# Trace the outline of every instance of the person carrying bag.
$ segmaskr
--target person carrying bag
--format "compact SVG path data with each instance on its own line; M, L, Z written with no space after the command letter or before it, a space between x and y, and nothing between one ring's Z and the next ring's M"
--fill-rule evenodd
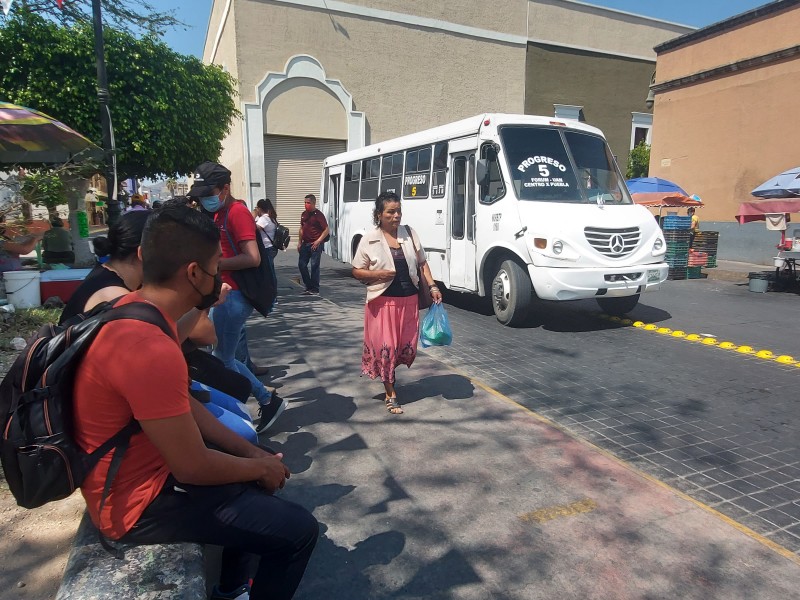
M385 406L391 415L403 414L395 388L395 372L398 365L403 364L410 367L416 356L419 333L419 307L423 304L421 294L427 293L429 302L440 304L442 299L440 291L433 283L433 278L416 234L411 228L400 224L402 214L399 196L393 193L382 193L377 197L373 214L375 228L368 231L361 240L352 263L354 277L368 286L364 320L364 336L362 360L362 374L374 379L381 379L385 389ZM423 292L423 285L427 283L429 291Z

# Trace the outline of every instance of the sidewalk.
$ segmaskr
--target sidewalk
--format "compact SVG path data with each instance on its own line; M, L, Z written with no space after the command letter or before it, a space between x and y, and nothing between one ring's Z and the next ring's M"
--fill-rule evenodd
M390 417L383 405L381 383L359 378L364 289L350 277L348 266L323 259L322 297L299 296L301 288L289 280L296 275L296 252L279 254L280 303L270 319L254 318L248 332L253 359L271 365L273 381L291 404L269 433L269 444L283 451L293 475L282 495L311 509L321 524L321 538L296 598L302 600L324 598L373 599L377 598L542 599L738 598L783 599L795 596L800 586L800 558L769 546L758 537L589 444L576 439L503 396L449 368L421 350L412 369L398 369L398 393L406 414Z
M707 273L709 279L746 283L748 282L748 273L753 272L774 271L774 267L770 265L764 265L733 261L723 260L717 260L717 268L703 268L702 272Z

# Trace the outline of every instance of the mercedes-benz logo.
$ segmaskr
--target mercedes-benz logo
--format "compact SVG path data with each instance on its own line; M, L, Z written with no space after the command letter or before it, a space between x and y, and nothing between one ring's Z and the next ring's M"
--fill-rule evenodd
M622 236L618 234L611 236L609 240L609 247L612 252L616 254L621 253L624 249L624 240Z

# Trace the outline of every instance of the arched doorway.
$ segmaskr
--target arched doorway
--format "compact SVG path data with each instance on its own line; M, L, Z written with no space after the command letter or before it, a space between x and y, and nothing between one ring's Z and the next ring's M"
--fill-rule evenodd
M319 62L308 56L297 56L289 60L284 73L270 73L258 87L258 104L245 105L245 121L251 198L270 197L275 204L281 223L290 228L293 236L297 234L304 196L309 193L319 196L323 160L329 156L364 145L364 114L352 110L352 99L339 81L327 79Z

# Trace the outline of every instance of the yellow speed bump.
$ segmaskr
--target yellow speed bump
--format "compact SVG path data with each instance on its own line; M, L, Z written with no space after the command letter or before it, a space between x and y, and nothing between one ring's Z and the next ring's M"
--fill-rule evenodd
M788 355L782 355L775 358L775 362L777 362L783 364L791 365L797 363L793 357Z
M772 359L775 357L774 353L768 350L761 350L755 353L757 358L766 359Z
M688 341L691 341L696 342L701 341L702 337L700 335L696 334L689 334L684 338Z
M724 341L719 344L719 347L723 349L733 349L737 347L736 344L732 343L733 342Z
M654 324L646 324L645 326L644 324L644 329L648 331L654 331L658 329L658 326Z
M673 331L669 328L665 327L661 327L656 330L657 333L664 335L671 334L672 332Z
M754 352L754 348L750 346L744 345L740 346L735 350L739 353L744 354L753 354Z
M671 336L674 337L679 338L683 338L687 336L686 332L679 330L677 330L672 332Z
M702 344L712 346L710 345L715 345L717 344L717 340L715 338L711 337L707 337L702 340Z
M645 323L641 321L635 321L634 323L633 321L633 326L637 328L641 328L645 327Z
M633 324L633 321L630 319L622 319L620 322L622 325L629 326Z

